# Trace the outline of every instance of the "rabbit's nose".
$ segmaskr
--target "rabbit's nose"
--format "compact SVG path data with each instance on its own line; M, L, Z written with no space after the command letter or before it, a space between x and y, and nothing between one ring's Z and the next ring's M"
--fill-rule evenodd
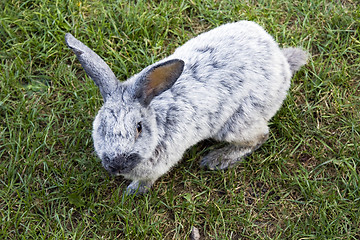
M106 170L107 170L110 175L114 175L115 176L119 175L119 171L117 166L112 165L108 165Z
M125 154L120 154L113 158L111 158L107 155L104 155L104 158L103 158L106 164L104 165L106 166L105 168L108 172L111 176L112 175L116 176L120 174L120 171L122 167L122 163L124 162L126 157Z
M139 154L134 153L129 155L123 154L117 155L116 157L108 161L105 168L111 175L118 175L128 173L135 167L136 167L141 160L141 158Z
M120 167L119 164L116 163L119 161L114 161L114 158L109 155L105 153L102 156L102 163L104 167L110 175L115 176L119 175L119 171Z

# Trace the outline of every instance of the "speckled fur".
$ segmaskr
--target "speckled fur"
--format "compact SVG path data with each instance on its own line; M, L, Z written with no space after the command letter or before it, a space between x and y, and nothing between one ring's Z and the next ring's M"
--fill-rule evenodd
M66 40L69 47L73 49L87 72L99 86L105 102L95 118L93 125L93 138L96 151L106 170L115 175L121 175L134 181L128 187L127 193L146 192L157 179L171 169L181 158L186 149L204 139L211 138L230 143L223 148L213 151L202 159L201 165L213 169L224 169L235 164L258 148L267 139L269 131L267 124L281 106L289 88L291 76L306 62L307 53L297 48L280 49L271 36L255 23L247 21L241 21L224 25L197 36L178 48L172 55L146 68L122 84L113 78L111 70L96 58L96 63L91 63L92 51L68 34ZM156 96L151 96L147 102L141 99L138 93L142 90L147 75L157 67L167 64L169 60L182 62L176 70L182 74ZM142 130L140 134L135 131L138 122L142 123ZM100 75L103 70L105 78Z

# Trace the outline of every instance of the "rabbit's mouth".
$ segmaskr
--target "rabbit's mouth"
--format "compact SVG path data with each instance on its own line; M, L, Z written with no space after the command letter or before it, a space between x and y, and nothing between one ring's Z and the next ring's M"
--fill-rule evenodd
M124 154L118 155L115 157L111 159L107 156L103 156L103 160L102 162L104 167L108 172L109 174L113 176L117 176L128 173L134 168L141 162L141 158L139 154L135 153L133 153L128 155Z

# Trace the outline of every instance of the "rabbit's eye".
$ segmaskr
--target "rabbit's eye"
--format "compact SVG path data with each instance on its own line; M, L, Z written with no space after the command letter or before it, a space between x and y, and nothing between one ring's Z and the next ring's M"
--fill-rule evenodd
M140 134L142 130L142 125L140 121L138 124L137 122L137 134Z

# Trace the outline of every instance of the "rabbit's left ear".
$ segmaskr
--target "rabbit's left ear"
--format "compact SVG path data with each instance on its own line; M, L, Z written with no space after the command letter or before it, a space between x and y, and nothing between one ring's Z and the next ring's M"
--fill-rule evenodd
M183 72L184 65L184 61L177 59L173 59L162 63L161 63L153 67L149 70L142 76L140 78L135 84L135 96L140 102L143 106L148 106L153 98L158 95L172 87L173 85Z
M115 76L115 75L110 68L100 56L99 56L93 51L80 41L75 38L74 36L69 33L65 34L65 41L68 46L76 55L78 59L88 75L92 78L96 85L99 87L102 96L105 102L110 96L116 92L117 88L120 83Z

